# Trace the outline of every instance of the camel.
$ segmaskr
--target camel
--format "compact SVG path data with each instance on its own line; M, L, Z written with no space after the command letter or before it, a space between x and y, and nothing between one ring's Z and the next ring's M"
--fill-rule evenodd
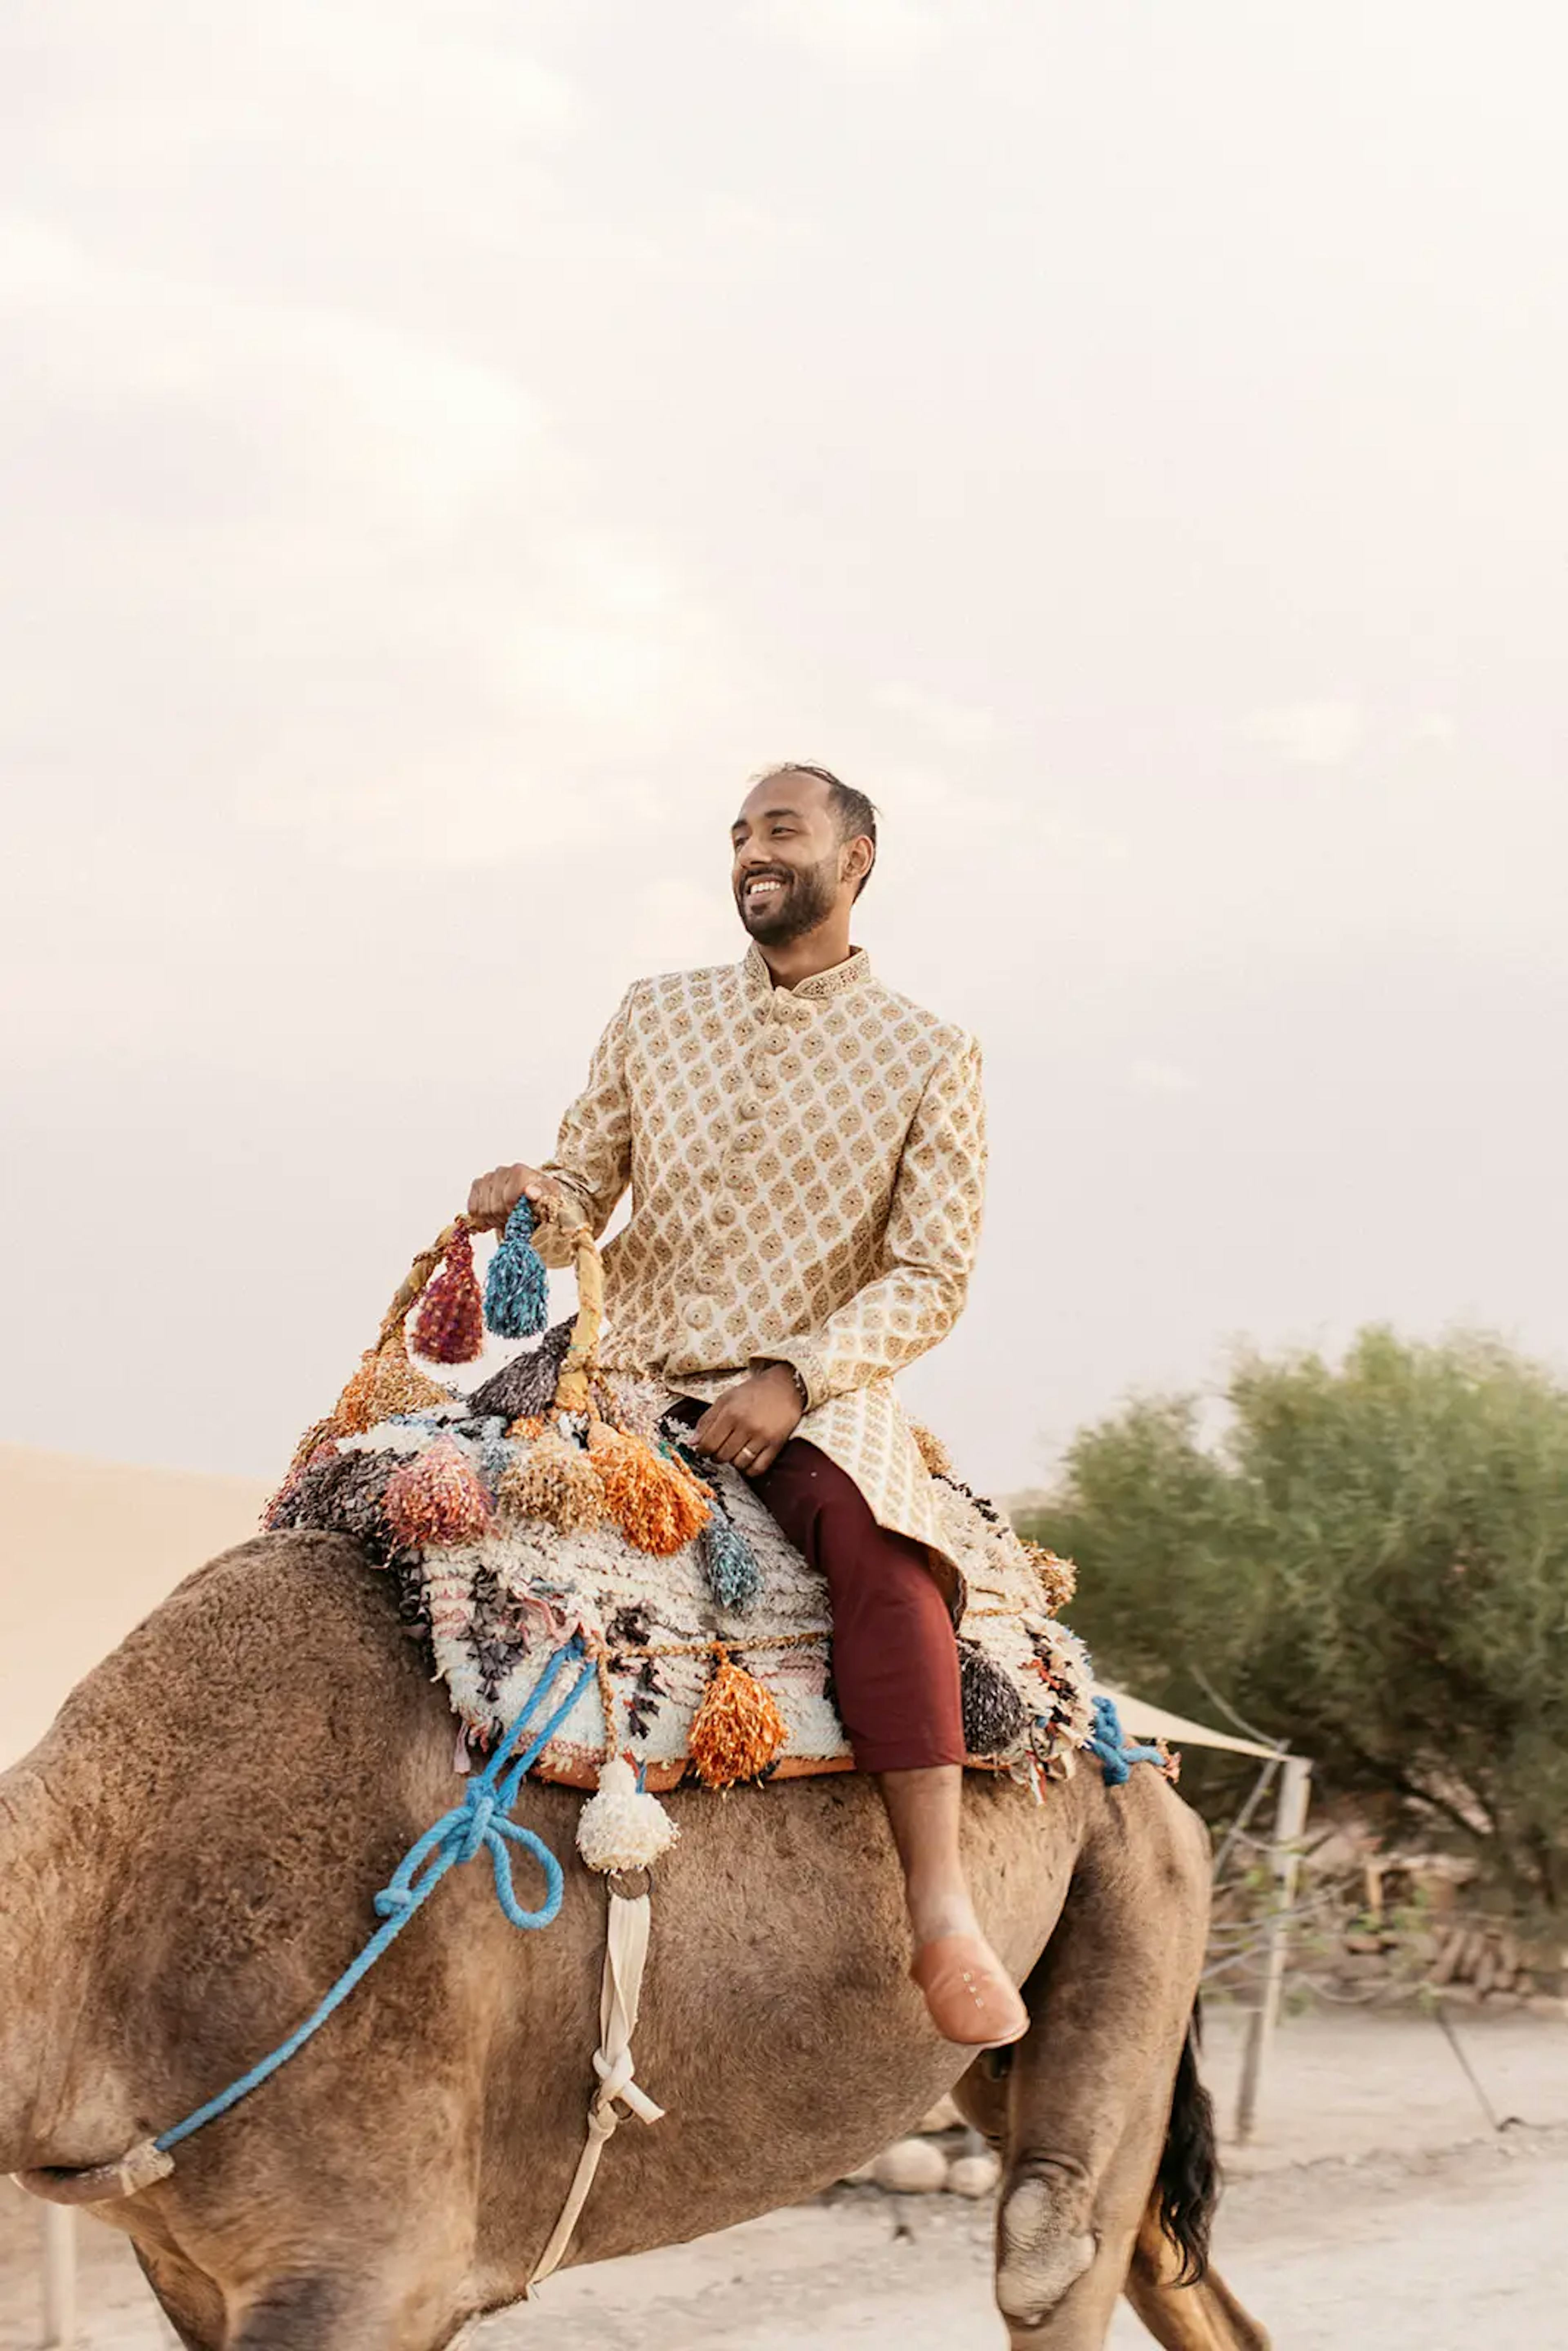
M864 2161L949 2090L1003 2156L995 2293L1011 2351L1092 2351L1124 2291L1166 2351L1267 2351L1267 2338L1203 2263L1215 2181L1210 2110L1197 2077L1189 2028L1205 1938L1208 1868L1203 1828L1158 1773L1141 1768L1119 1789L1086 1763L1041 1806L1019 1787L970 1775L965 1834L988 1931L1025 1990L1033 2024L1005 2068L937 2040L908 1977L899 1874L875 1790L852 1774L668 1798L684 1834L658 1869L636 2071L666 2117L625 2123L610 2144L570 2255L580 2263L686 2240L813 2193ZM380 1577L343 1535L263 1534L200 1569L72 1693L44 1742L0 1780L0 2164L37 2194L73 2202L100 2195L103 2168L223 2088L300 2022L367 1936L372 1894L452 1797L454 1720ZM497 1908L488 1867L461 1867L310 2045L248 2100L182 2146L171 2175L95 2208L126 2232L185 2351L439 2351L473 2318L517 2300L559 2210L581 2148L609 1896L572 1852L580 1794L529 1782L517 1813L566 1864L565 1906L548 1931L517 1934ZM549 2341L548 2287L535 2305L541 2346Z

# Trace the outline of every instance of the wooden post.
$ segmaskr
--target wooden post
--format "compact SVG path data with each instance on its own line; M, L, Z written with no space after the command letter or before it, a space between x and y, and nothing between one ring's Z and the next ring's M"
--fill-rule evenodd
M1275 1880L1274 1898L1268 1929L1263 1979L1258 2001L1249 2017L1238 2100L1235 2134L1239 2144L1247 2145L1254 2134L1266 2056L1278 2021L1290 1938L1290 1915L1294 1906L1310 1792L1311 1760L1288 1754L1283 1757L1271 1858Z
M76 2214L67 2207L47 2205L43 2216L44 2351L72 2351L77 2342L77 2259Z

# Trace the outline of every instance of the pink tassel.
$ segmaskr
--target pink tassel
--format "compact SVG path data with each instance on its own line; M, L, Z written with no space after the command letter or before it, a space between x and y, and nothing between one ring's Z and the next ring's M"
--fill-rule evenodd
M386 1520L399 1545L413 1547L454 1545L478 1539L491 1521L490 1501L467 1456L453 1439L444 1437L397 1468L387 1481L383 1503Z
M475 1271L471 1238L465 1229L450 1244L441 1270L424 1292L411 1325L413 1351L429 1360L453 1365L473 1362L483 1353L485 1339L483 1300Z

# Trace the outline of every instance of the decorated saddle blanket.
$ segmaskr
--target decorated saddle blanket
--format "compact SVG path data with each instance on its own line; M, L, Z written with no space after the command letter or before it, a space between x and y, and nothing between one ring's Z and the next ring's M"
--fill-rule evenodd
M579 1255L580 1310L466 1395L411 1363L402 1329L412 1301L423 1298L413 1332L416 1350L434 1361L473 1360L485 1327L462 1220L417 1266L332 1416L308 1433L264 1522L347 1532L396 1581L403 1620L426 1646L475 1752L486 1751L515 1719L549 1656L576 1635L598 1668L535 1765L541 1777L591 1788L607 1756L624 1756L648 1789L667 1789L690 1772L709 1785L854 1768L833 1700L831 1626L825 1582L788 1541L742 1475L694 1453L674 1395L658 1381L598 1371L592 1361L592 1243ZM966 1741L973 1766L1006 1772L1044 1792L1096 1734L1092 1680L1083 1648L1055 1615L1073 1586L1071 1565L1019 1537L997 1510L960 1483L932 1440L923 1437L947 1551L965 1576L967 1601L958 1632ZM537 1299L523 1315L494 1301L505 1249L492 1261L488 1320L506 1335L539 1317ZM528 1242L520 1216L507 1244Z

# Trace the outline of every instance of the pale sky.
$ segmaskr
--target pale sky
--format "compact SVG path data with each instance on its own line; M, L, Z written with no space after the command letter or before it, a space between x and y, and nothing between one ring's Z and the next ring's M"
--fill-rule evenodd
M1563 1217L1568 577L1568 37L1545 5L1066 0L268 0L266 6L14 0L0 18L0 768L5 773L4 1437L131 1459L267 1474L348 1375L408 1260L497 1159L544 1156L601 1027L632 976L739 955L726 831L749 773L784 756L831 763L882 804L883 852L857 935L892 984L977 1030L987 1050L994 1172L981 1267L959 1332L904 1383L976 1483L998 1492L1041 1480L1064 1437L1134 1388L1211 1381L1232 1339L1333 1343L1371 1317L1423 1333L1468 1319L1568 1358Z

